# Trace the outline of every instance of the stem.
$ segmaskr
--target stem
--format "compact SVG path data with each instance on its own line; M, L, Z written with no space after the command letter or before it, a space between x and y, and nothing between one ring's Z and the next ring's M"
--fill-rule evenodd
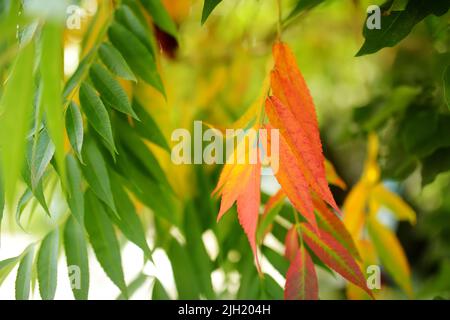
M282 27L282 9L281 0L275 0L277 1L278 13L277 31L277 40L279 40L281 39Z

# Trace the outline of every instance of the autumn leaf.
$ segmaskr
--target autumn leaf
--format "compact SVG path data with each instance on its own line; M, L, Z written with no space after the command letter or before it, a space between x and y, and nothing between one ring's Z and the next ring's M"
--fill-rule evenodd
M236 201L237 205L238 219L248 239L256 260L258 270L260 269L257 255L256 238L256 231L258 223L260 199L261 162L259 160L259 150L257 146L257 135L249 133L238 142L238 145L229 157L222 171L217 185L213 193L221 196L221 202L217 220L218 222ZM239 144L246 144L247 141L250 148L246 150L244 155L239 154L240 147ZM256 152L256 164L250 163L250 156L251 152ZM243 157L243 159L238 158Z
M358 250L351 235L339 217L335 213L331 211L323 201L316 197L313 200L314 205L318 219L320 229L326 231L329 233L345 247L356 259L361 260Z
M296 256L299 249L299 237L296 224L290 228L286 234L285 241L285 257L290 261L292 261Z
M312 251L316 254L318 258L328 266L340 274L346 279L366 291L371 296L373 296L371 292L366 285L366 281L360 267L350 253L350 252L328 233L322 230L320 232L320 236L316 233L312 227L306 223L302 223L300 226L303 240Z
M277 42L273 48L273 54L275 65L271 75L271 87L273 97L269 98L270 103L266 103L266 112L270 122L274 127L279 129L282 136L285 138L305 176L311 189L335 209L339 211L329 188L326 178L325 163L325 159L322 152L322 147L315 108L311 95L304 79L296 63L294 55L287 45L281 42Z
M286 282L284 295L286 300L318 300L318 281L313 261L303 245L297 249L295 257L293 258L286 275Z
M375 215L370 215L368 222L368 231L379 257L380 257L381 261L395 281L405 292L411 298L413 294L412 287L410 280L410 268L405 254L401 245L393 232L383 225L378 222Z

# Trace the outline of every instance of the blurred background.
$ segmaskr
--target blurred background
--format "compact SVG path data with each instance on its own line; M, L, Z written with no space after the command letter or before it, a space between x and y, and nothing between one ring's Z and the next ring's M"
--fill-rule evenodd
M441 17L429 16L412 29L411 34L397 45L366 56L354 57L364 41L362 33L367 7L374 4L380 5L385 1L365 0L330 0L285 21L281 38L292 48L316 104L325 154L348 186L348 190L332 189L339 205L343 204L348 192L361 176L366 157L368 133L375 132L381 141L378 157L383 182L413 208L417 215L417 223L397 222L387 213L381 213L383 222L395 231L404 249L410 265L415 298L450 298L450 114L445 97L444 69L449 66L449 13ZM178 40L156 28L155 35L162 52L159 68L167 93L167 100L149 85L137 84L133 93L155 119L169 143L173 129L191 127L195 119L224 127L234 122L258 96L265 76L271 67L271 47L276 37L278 15L276 1L262 0L221 1L204 25L200 24L203 1L187 0L165 0L164 4L180 30ZM255 271L250 250L237 223L235 213L230 213L216 226L217 201L209 196L221 169L216 166L176 166L170 162L170 155L152 146L177 196L174 214L182 215L191 210L196 213L202 226L202 239L209 257L217 262L218 255L223 260L212 267L211 280L217 298L245 298L242 287ZM66 211L59 184L46 186L46 195L50 195L51 211L55 213L50 219L31 203L26 207L22 217L29 217L24 231L15 225L14 212L6 212L1 229L0 260L19 254L29 243L41 238ZM121 239L123 265L127 284L141 276L144 283L132 298L149 298L155 274L172 298L179 297L169 259L165 251L159 249L154 253L155 264L144 261L142 252L133 244ZM89 12L81 20L81 29L66 30L64 37L64 71L67 78L75 71L83 54L82 42L89 24L103 1L70 1ZM92 257L90 299L114 299L121 293L107 278L96 261ZM345 299L345 285L342 279L318 268L321 299ZM65 269L65 261L61 257L56 299L71 299L72 295ZM152 214L144 207L138 207L140 216L148 230L147 237L151 248L158 243ZM403 295L384 271L382 281L386 288L380 298L404 299ZM11 272L0 288L0 299L14 299L15 272ZM263 261L263 268L279 286L284 286L284 276L270 263ZM262 188L266 198L278 189L274 179L264 178ZM282 0L283 17L288 17L298 1ZM269 237L267 246L280 253L283 249L281 242L274 237ZM179 237L179 231L169 228L172 237ZM395 1L400 8L403 1Z

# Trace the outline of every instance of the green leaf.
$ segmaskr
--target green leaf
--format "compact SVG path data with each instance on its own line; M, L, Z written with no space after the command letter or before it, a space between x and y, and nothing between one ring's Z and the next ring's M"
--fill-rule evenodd
M121 53L126 60L133 71L137 75L149 84L165 95L164 87L158 72L155 59L149 51L134 34L118 23L113 23L109 29L108 33L110 40L113 44Z
M89 284L89 269L88 258L87 243L83 225L76 220L74 216L70 216L65 224L64 233L64 244L68 269L68 274L71 284L72 291L76 300L88 300Z
M33 194L30 188L27 188L23 194L20 198L19 201L17 205L15 217L16 223L22 230L24 230L23 226L22 226L20 221L22 213L29 201L32 197Z
M120 248L113 226L101 202L99 202L94 194L91 190L87 190L85 194L86 206L86 210L85 225L89 235L90 242L94 250L97 259L107 275L120 290L121 290L125 297L128 297L122 266Z
M447 172L450 170L450 148L442 148L437 150L432 154L422 160L422 166L421 170L422 180L422 187L433 182L439 174Z
M186 239L186 249L190 254L194 266L197 271L199 283L199 286L202 292L207 299L213 299L216 297L211 282L211 274L213 270L212 262L207 253L202 238L202 231L198 217L192 203L187 203L184 218L184 232Z
M141 2L145 8L149 13L152 17L155 23L159 28L168 33L177 39L177 32L175 23L174 23L166 10L160 0L141 0Z
M119 51L113 46L107 43L102 43L100 47L98 52L100 57L102 61L111 72L116 75L124 79L132 81L137 82L136 77Z
M33 42L31 42L21 49L15 62L10 76L4 88L0 103L0 143L2 150L2 159L4 184L7 202L11 204L15 196L16 184L20 174L25 153L25 139L27 131L29 127L29 116L32 112L33 90L34 89L33 80L34 49Z
M148 28L145 21L145 17L139 17L135 14L142 14L138 6L134 11L126 5L122 5L115 13L116 20L119 22L134 34L146 47L152 54L154 57L157 50L157 46L152 32ZM133 4L136 6L136 2L132 2L129 4ZM141 22L144 21L144 23Z
M100 98L96 93L94 89L87 83L83 83L80 88L79 96L81 105L87 117L88 121L97 133L103 138L106 143L108 148L112 153L116 152L111 125L108 113L103 103Z
M84 133L82 116L79 108L74 102L70 102L68 106L66 111L65 122L67 132L70 143L78 158L83 162L81 154L82 147L83 143Z
M68 189L67 201L72 214L75 218L80 224L80 225L84 225L84 200L82 190L82 176L81 171L76 160L72 155L68 154L66 158L67 176L68 186L67 191Z
M359 56L374 53L385 47L393 47L407 36L417 23L421 22L424 18L431 14L438 16L440 16L447 12L450 6L450 1L445 1L411 0L403 11L393 11L386 15L381 14L381 29L367 29L367 23L364 23L363 32L365 40L363 45L356 55Z
M53 300L56 291L57 281L57 267L58 257L59 237L59 233L58 229L56 229L49 233L42 241L41 247L40 247L37 259L37 265L39 288L40 294L43 300Z
M3 179L2 168L0 164L0 235L1 233L1 228L3 216L4 209L5 203L5 198L3 182Z
M55 146L55 155L62 184L66 186L65 165L64 138L64 112L62 104L63 57L63 35L64 25L61 23L51 22L47 22L42 29L41 41L41 49L42 51L40 65L40 72L42 79L43 90L42 95L44 109L46 113L46 124L51 138Z
M17 273L15 285L15 296L16 300L28 300L29 298L31 283L31 278L33 262L34 254L34 247L32 244L26 251L25 255L22 257Z
M128 239L134 243L143 250L144 253L147 258L151 258L151 251L147 244L145 232L141 222L137 214L133 203L124 189L123 190L122 184L117 174L111 171L112 192L117 205L117 210L119 218L113 215L110 216L114 222Z
M443 75L443 80L444 96L447 106L450 110L450 65L448 65L445 69Z
M0 287L6 278L9 274L14 268L19 261L21 257L22 256L18 256L16 257L10 258L0 261Z
M173 199L167 190L162 189L160 185L150 177L142 174L142 170L132 161L125 156L125 149L119 149L121 153L117 160L117 165L123 176L127 176L127 180L123 179L124 183L126 183L129 190L133 192L140 201L153 210L154 213L160 217L165 219L174 225L179 226L179 218L173 204Z
M143 167L151 177L163 186L172 192L172 187L168 181L166 176L158 161L151 151L144 143L139 136L135 134L131 127L122 119L117 119L117 124L118 132L120 132L120 138L122 147L125 148L125 152L129 157L133 157L135 161L139 163L139 165Z
M84 145L83 150L83 158L85 159L86 165L82 167L83 174L96 196L108 205L113 211L113 212L117 213L116 207L112 193L110 179L106 168L106 164L101 153L95 144L92 140L88 140Z
M133 107L137 115L141 121L133 123L136 130L140 136L152 142L161 147L166 151L170 152L170 148L163 134L155 121L149 113L135 100L133 102Z
M94 85L100 94L103 101L108 105L120 112L129 115L134 118L139 119L133 110L129 101L126 93L122 87L117 80L113 78L109 72L103 67L99 64L94 64L90 70L90 76Z
M181 246L176 240L173 240L171 244L170 249L168 253L172 266L175 281L178 294L178 299L184 300L187 299L199 299L200 293L199 281L195 267L193 266L190 254L186 247Z
M95 50L93 49L82 59L76 70L68 80L65 85L64 87L63 94L63 99L65 100L69 99L71 95L74 91L76 87L80 84L80 82L90 66L92 61L95 56Z
M152 300L170 300L170 298L163 286L159 280L155 278L153 287L152 292Z
M207 19L214 9L222 0L204 0L204 4L202 12L201 24L203 25L206 21Z
M36 188L41 180L49 164L52 159L55 152L55 147L48 134L47 130L43 129L40 133L36 133L38 136L35 144L33 143L31 154L31 162L30 166L31 176L31 184L32 190Z
M143 273L139 273L129 284L127 287L127 291L129 296L130 297L147 282L149 278L150 277ZM122 293L115 299L118 300L124 300L126 299L124 294Z
M322 3L326 1L324 0L298 0L297 3L288 16L285 20L286 21L291 19L297 16L301 13L306 10L309 10Z

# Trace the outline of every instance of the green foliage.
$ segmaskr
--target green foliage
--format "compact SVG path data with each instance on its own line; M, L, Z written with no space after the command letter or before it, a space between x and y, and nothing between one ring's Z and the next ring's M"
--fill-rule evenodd
M209 16L215 8L222 0L205 0L204 3L202 13L201 24L204 24L208 18Z
M406 37L416 25L429 15L433 15L440 16L446 13L450 7L450 3L447 1L432 1L432 2L425 0L409 0L404 10L400 11L391 11L386 14L383 14L381 18L381 29L368 29L365 23L363 33L365 40L363 45L356 55L361 56L367 54L375 53L385 47L390 47L394 46ZM387 3L392 3L392 1L388 1Z
M63 47L70 37L63 34L63 22L43 16L29 15L26 10L19 17L20 1L0 1L0 205L0 221L12 210L12 222L29 232L39 234L38 239L18 256L0 262L0 285L18 264L15 297L19 299L30 299L37 279L41 298L54 299L57 285L59 247L63 244L69 279L73 281L73 265L80 269L80 287L71 287L75 299L88 299L90 282L89 245L106 274L121 291L117 299L127 299L148 282L153 281L151 299L169 299L168 289L160 281L141 272L127 285L122 264L122 247L127 240L142 250L145 263L153 263L153 250L162 249L167 255L172 266L178 299L218 298L283 299L283 289L270 273L258 274L251 252L233 209L217 224L218 203L210 197L219 169L201 165L174 170L166 159L170 156L168 132L197 118L221 124L230 123L242 114L255 90L259 70L264 70L261 56L270 53L270 43L276 23L276 6L261 2L248 5L253 10L226 12L222 21L198 32L199 23L186 23L178 16L174 22L160 0L123 0L110 7L106 0L89 21L89 26L81 31L79 64L71 76L63 74ZM354 142L372 132L377 132L381 141L380 162L383 177L404 184L419 177L430 196L413 201L419 213L419 237L433 233L437 244L428 248L433 254L412 267L419 269L418 280L425 274L420 268L439 268L436 279L447 284L448 266L439 260L448 254L449 185L447 177L450 170L449 113L450 72L446 40L448 1L409 0L401 11L388 0L383 7L382 30L362 29L365 41L357 55L368 55L387 47L395 47L391 52L354 59L368 68L354 76L348 64L335 63L345 55L352 60L353 36L339 29L362 26L342 23L353 10L332 11L349 6L336 1L300 0L290 2L292 8L280 24L286 29L299 24L281 36L292 43L300 43L296 50L317 104L323 131L325 153L332 158L342 152L332 148L333 136L343 145L352 145L341 166L346 181L353 181L359 150ZM282 275L286 274L289 264L282 252L264 242L266 233L274 241L283 243L287 225L295 223L290 203L282 202L270 210L260 221L257 232L262 257ZM216 290L211 275L218 270L223 273L227 286L239 272L239 288ZM201 21L203 25L221 0L204 0ZM352 39L328 49L343 38L330 36L330 26ZM258 5L260 18L268 25L251 24L250 15ZM429 293L448 292L448 285L430 283ZM327 12L330 25L311 10L319 5ZM328 273L333 273L313 254L314 264ZM353 92L352 80L364 83L361 92ZM209 241L217 242L218 251L212 254ZM223 28L226 24L228 35L216 40ZM316 33L322 22L327 29ZM179 51L171 52L170 41ZM310 19L294 19L307 14ZM160 109L159 100L168 102Z

